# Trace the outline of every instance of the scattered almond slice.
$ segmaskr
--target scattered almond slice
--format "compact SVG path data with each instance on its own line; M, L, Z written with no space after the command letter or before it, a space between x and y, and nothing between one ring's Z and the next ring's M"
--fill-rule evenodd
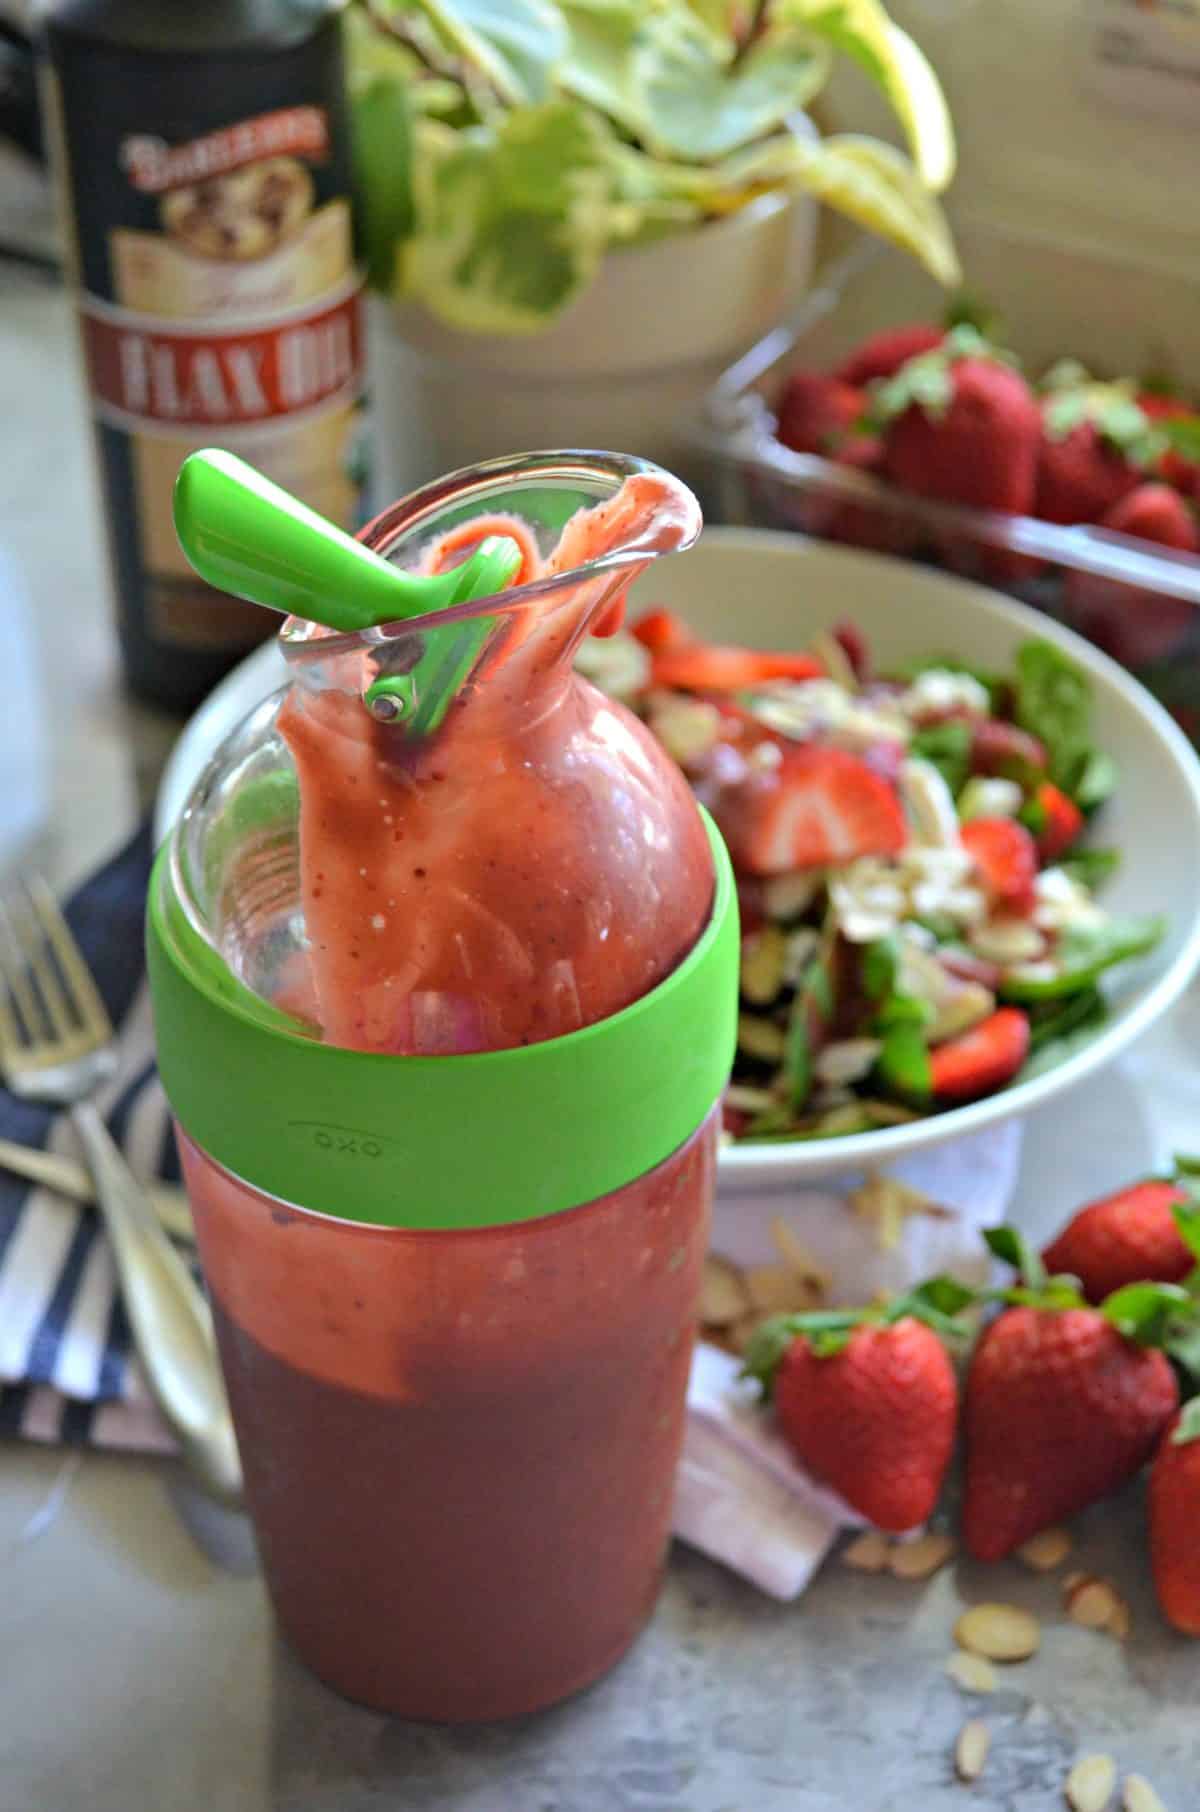
M841 1557L843 1565L853 1570L866 1573L880 1573L887 1568L892 1543L878 1530L867 1530L855 1538L843 1551Z
M854 695L859 689L859 682L852 666L843 648L833 635L825 631L820 631L811 640L810 651L821 664L829 678L849 693Z
M718 1327L731 1325L746 1313L749 1303L742 1277L738 1269L727 1260L710 1254L705 1260L702 1275L700 1319L704 1324Z
M991 1736L987 1725L977 1719L971 1719L959 1731L955 1746L955 1769L959 1778L965 1782L971 1782L979 1778L983 1771L991 1743Z
M1049 1572L1058 1567L1071 1551L1074 1542L1069 1531L1061 1527L1051 1527L1041 1531L1017 1549L1017 1554L1024 1564L1037 1572Z
M946 1659L943 1670L965 1692L983 1694L988 1694L996 1690L997 1678L992 1662L983 1657L960 1649Z
M947 1215L947 1210L928 1196L895 1178L872 1172L861 1186L847 1195L846 1201L852 1212L861 1219L873 1223L876 1242L882 1251L891 1251L900 1243L906 1218L919 1214L939 1218Z
M1125 1812L1167 1812L1166 1806L1152 1785L1142 1775L1132 1774L1126 1778L1123 1786L1122 1805Z
M1071 1621L1085 1628L1100 1630L1107 1629L1122 1602L1115 1590L1107 1581L1086 1575L1066 1596L1066 1612Z
M774 1216L771 1225L772 1238L782 1261L813 1294L823 1300L831 1285L830 1276L789 1224L782 1216Z
M1068 1599L1071 1593L1089 1577L1084 1570L1073 1570L1064 1576L1062 1587L1064 1602Z
M961 1615L954 1629L954 1639L961 1648L995 1662L1014 1663L1026 1660L1039 1650L1041 1633L1038 1621L1032 1614L1018 1607L986 1602L971 1607Z
M742 1273L745 1288L751 1307L763 1314L788 1313L813 1307L813 1295L788 1265L752 1265Z
M1072 1812L1104 1812L1110 1804L1117 1777L1116 1764L1110 1756L1099 1754L1082 1757L1072 1768L1064 1785L1064 1796Z
M1120 1642L1127 1641L1131 1632L1131 1615L1128 1603L1117 1594L1117 1600L1107 1626L1108 1633Z
M896 1543L891 1549L887 1561L889 1571L897 1578L911 1580L922 1580L930 1577L946 1564L955 1551L956 1544L952 1537L943 1533L929 1532L909 1542Z

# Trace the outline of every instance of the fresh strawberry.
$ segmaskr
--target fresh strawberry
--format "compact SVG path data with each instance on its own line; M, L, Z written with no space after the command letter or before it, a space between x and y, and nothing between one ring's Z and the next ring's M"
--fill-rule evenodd
M652 657L651 684L662 687L698 691L736 691L774 679L803 680L822 676L825 668L813 656L798 652L762 652L738 646L695 641L665 649Z
M1023 376L989 353L985 343L966 329L957 329L935 351L910 364L881 389L874 403L885 422L885 470L894 483L916 494L958 504L1022 514L1029 511L1033 502L1040 435L1040 411ZM969 356L957 356L958 347L975 348Z
M851 546L877 552L901 555L914 553L921 542L921 530L906 511L889 502L872 499L847 500L812 494L808 532ZM846 438L831 456L834 464L879 477L884 476L884 448L882 440L875 436L860 432Z
M1143 1180L1083 1207L1043 1251L1043 1263L1052 1273L1072 1275L1079 1280L1086 1298L1095 1304L1126 1284L1149 1280L1170 1283L1181 1281L1197 1264L1199 1255L1186 1244L1174 1209L1192 1209L1195 1224L1200 1222L1200 1213L1194 1209L1195 1196L1178 1178Z
M907 840L907 824L894 787L860 758L834 747L807 744L784 747L778 765L755 773L716 800L716 816L738 867L749 874L772 875L809 867L840 865L866 855L894 855Z
M1187 1404L1165 1434L1151 1470L1148 1497L1150 1560L1156 1593L1163 1615L1174 1628L1185 1635L1200 1637L1200 1398Z
M939 1102L969 1101L1000 1088L1018 1073L1029 1051L1030 1029L1026 1014L1011 1006L998 1009L974 1027L933 1047L929 1052L929 1077L932 1096Z
M1053 389L1042 406L1042 438L1037 477L1036 514L1050 522L1097 524L1146 478L1159 449L1149 419L1122 387L1092 382L1085 377Z
M884 1324L847 1315L843 1329L804 1331L805 1316L783 1317L763 1325L746 1355L746 1369L773 1389L778 1426L800 1461L877 1527L897 1533L926 1522L936 1505L954 1445L958 1394L953 1366L937 1333L909 1314Z
M844 384L861 387L878 380L891 378L910 360L940 346L945 336L944 329L925 323L917 322L882 330L868 337L834 372L834 377Z
M971 1556L982 1561L1000 1560L1044 1527L1066 1520L1129 1481L1149 1459L1179 1403L1175 1375L1163 1352L1129 1340L1102 1310L1081 1306L1059 1307L1022 1304L1005 1309L984 1332L975 1349L967 1378L965 1410L966 1464L962 1534Z
M1052 864L1076 842L1084 827L1084 817L1076 803L1051 782L1045 780L1036 789L1030 802L1038 824L1034 834L1038 856L1043 864Z
M1196 613L1191 605L1158 592L1083 573L1069 574L1066 598L1075 625L1122 664L1136 666L1168 658L1188 634ZM1200 546L1195 514L1181 496L1164 482L1140 483L1101 518L1101 527L1186 553L1195 553Z
M1111 530L1185 552L1195 552L1200 542L1195 515L1184 500L1168 484L1151 481L1141 483L1103 516L1100 525Z
M1036 514L1044 520L1065 524L1098 522L1142 481L1142 473L1115 448L1109 445L1092 422L1083 422L1061 440L1045 439L1038 467Z
M1002 913L1025 914L1031 910L1035 900L1034 886L1038 870L1038 852L1033 836L1024 825L1011 818L980 818L970 820L962 826L961 841L976 869L992 902Z
M1038 738L1005 720L993 718L978 721L973 725L970 753L970 770L974 774L1012 778L1022 780L1032 771L1044 772L1047 765L1046 750Z
M1200 501L1200 462L1169 445L1161 456L1156 466L1157 475L1183 493ZM1154 423L1193 422L1197 415L1192 405L1180 398L1166 394L1142 393L1136 400L1146 416Z
M792 374L785 384L778 407L776 435L784 445L797 452L830 455L850 436L854 424L865 412L866 399L861 389L817 373L801 371Z
M682 618L670 610L659 607L644 611L630 626L630 632L652 655L690 646L696 639Z

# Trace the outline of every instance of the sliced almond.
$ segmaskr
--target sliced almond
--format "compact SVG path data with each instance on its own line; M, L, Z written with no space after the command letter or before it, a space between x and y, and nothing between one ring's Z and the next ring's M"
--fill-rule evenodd
M970 1693L989 1694L996 1689L997 1678L993 1664L982 1656L960 1650L949 1656L944 1665L944 1671L964 1691Z
M887 1537L877 1530L867 1530L850 1542L841 1555L842 1563L850 1569L866 1573L879 1573L885 1570L888 1563L891 1545Z
M954 1553L956 1545L952 1537L943 1533L929 1532L909 1542L896 1543L892 1548L888 1558L888 1569L897 1579L922 1580L930 1577L946 1564Z
M711 1254L705 1260L702 1275L700 1307L700 1320L705 1325L721 1327L732 1324L745 1314L750 1305L742 1274L729 1260Z
M1058 1567L1071 1551L1073 1541L1069 1531L1061 1527L1050 1527L1039 1532L1017 1550L1018 1557L1031 1569L1038 1572L1048 1572Z
M810 651L821 663L828 677L851 694L858 692L859 683L853 667L841 645L833 635L821 630L813 638L810 645Z
M962 1649L996 1662L1014 1663L1026 1660L1040 1647L1040 1625L1034 1616L1021 1608L1000 1603L985 1602L971 1607L959 1617L954 1630L954 1639Z
M1108 1627L1121 1602L1113 1587L1107 1581L1086 1575L1066 1596L1066 1611L1069 1619L1084 1628L1100 1630Z
M1167 1808L1155 1789L1142 1775L1132 1774L1126 1778L1123 1786L1122 1805L1125 1812L1167 1812Z
M1117 1594L1117 1600L1106 1628L1109 1634L1120 1642L1126 1641L1131 1633L1131 1616L1129 1604Z
M786 1220L781 1216L774 1216L771 1225L771 1235L781 1260L817 1297L822 1298L827 1294L831 1281L829 1273L823 1269L813 1254Z
M745 1013L739 1015L737 1026L737 1047L748 1057L769 1063L777 1063L783 1058L786 1046L786 1036L782 1027L769 1018Z
M1064 1785L1064 1796L1072 1812L1104 1812L1110 1804L1117 1777L1116 1763L1109 1755L1093 1754L1082 1758L1073 1766Z
M961 1780L968 1782L978 1779L983 1772L991 1742L990 1732L986 1724L977 1719L971 1719L959 1731L955 1746L955 1770Z
M894 1249L901 1239L906 1218L913 1215L940 1214L940 1208L930 1197L895 1178L872 1171L860 1187L850 1192L846 1198L847 1204L858 1218L872 1225L877 1246L886 1251Z
M1084 1570L1073 1570L1064 1576L1062 1583L1063 1598L1065 1603L1075 1588L1085 1582L1089 1576Z
M799 1311L815 1306L821 1300L788 1265L763 1265L748 1267L743 1274L745 1288L751 1308L763 1315Z
M740 987L743 998L755 1005L770 1005L779 995L784 982L788 938L778 926L768 925L743 940L740 968Z
M818 870L806 869L767 878L763 886L764 909L771 920L788 921L802 916L813 902L824 883L824 873Z

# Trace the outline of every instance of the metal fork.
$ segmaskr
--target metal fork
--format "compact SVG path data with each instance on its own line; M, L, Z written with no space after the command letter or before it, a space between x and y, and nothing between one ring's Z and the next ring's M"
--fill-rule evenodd
M226 1503L240 1500L242 1471L217 1359L209 1307L187 1267L164 1234L146 1198L90 1098L115 1069L118 1059L111 1022L85 961L45 881L32 876L0 903L0 1070L14 1095L68 1108L82 1145L113 1251L125 1305L150 1389L198 1482Z

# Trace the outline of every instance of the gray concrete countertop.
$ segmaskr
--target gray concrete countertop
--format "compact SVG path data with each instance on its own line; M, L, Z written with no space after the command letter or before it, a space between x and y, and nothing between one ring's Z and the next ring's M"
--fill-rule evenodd
M1062 1806L1062 1780L1076 1754L1101 1749L1154 1781L1169 1812L1200 1809L1200 1647L1164 1630L1148 1593L1138 1493L1097 1508L1079 1523L1075 1565L1113 1577L1132 1604L1133 1636L1123 1645L1064 1621L1057 1583L1013 1565L951 1567L925 1586L858 1576L831 1562L799 1604L779 1607L695 1554L676 1550L655 1620L625 1662L595 1689L551 1713L502 1728L458 1732L400 1724L344 1704L310 1678L276 1639L244 1523L198 1507L169 1463L12 1445L0 1449L0 1812L517 1812L1049 1812ZM48 768L55 823L39 853L63 887L93 866L137 820L173 727L121 699L109 626L67 307L53 285L0 268L0 369L6 431L0 439L0 549L23 570L44 704L55 713ZM1133 1167L1200 1122L1200 1078L1186 1060L1200 1050L1200 998L1193 992L1170 1025L1073 1107L1068 1145L1060 1110L1029 1125L1021 1191L1022 1213L1034 1234L1106 1179L1104 1150L1120 1149ZM967 1702L941 1671L961 1603L994 1597L1036 1608L1046 1627L1040 1656L1005 1675L993 1697ZM953 1736L969 1714L991 1725L994 1747L983 1779L970 1789L953 1781Z

